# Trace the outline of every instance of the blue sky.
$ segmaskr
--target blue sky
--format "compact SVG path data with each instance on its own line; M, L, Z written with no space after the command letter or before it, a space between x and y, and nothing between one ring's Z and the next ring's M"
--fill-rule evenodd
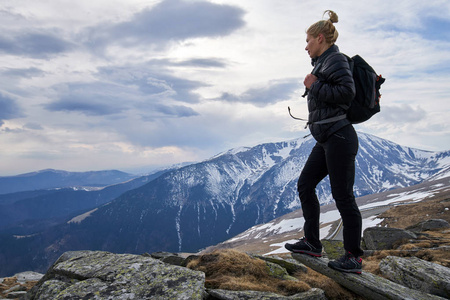
M446 0L416 1L389 1L231 0L224 1L190 0L107 0L55 1L7 0L0 3L0 137L0 177L49 168L77 171L112 169L146 172L155 167L190 161L201 161L230 148L298 138L308 133L304 128L304 123L293 120L286 114L289 105L297 116L308 116L303 94L303 78L311 69L309 58L305 51L305 31L310 24L321 19L325 9L333 9L339 16L337 46L348 55L360 54L387 80L382 89L382 112L369 121L356 127L359 131L374 134L405 146L434 151L450 150L449 114L450 107L450 2Z

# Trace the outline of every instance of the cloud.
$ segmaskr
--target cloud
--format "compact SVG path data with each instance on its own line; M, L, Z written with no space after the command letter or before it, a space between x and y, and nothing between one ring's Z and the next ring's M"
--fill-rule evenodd
M2 63L0 70L0 112L2 156L19 159L4 160L1 170L14 173L18 166L7 161L21 161L22 169L33 169L37 166L60 168L82 168L80 163L90 168L121 167L133 161L135 165L162 163L161 159L150 159L151 153L174 148L179 155L163 162L177 163L181 161L203 159L232 147L305 136L304 123L292 120L287 113L287 106L296 107L293 113L300 117L307 117L307 104L301 96L304 90L301 78L311 70L310 60L305 51L305 29L320 18L328 5L324 3L312 6L308 1L286 1L281 5L269 0L250 1L244 0L202 0L108 1L75 1L59 4L42 1L25 0L0 4L1 29L0 56ZM340 35L338 45L345 54L361 54L387 80L382 89L382 111L368 122L358 126L369 132L410 146L439 149L448 149L447 115L449 110L449 32L445 30L449 23L450 2L445 0L432 4L418 1L406 2L378 3L371 10L369 0L336 4L335 9L341 20L337 25ZM38 160L22 160L26 153L42 154Z
M44 108L51 111L79 112L91 116L98 116L116 114L120 113L128 109L127 98L126 96L132 94L125 88L115 84L100 82L94 82L92 83L71 83L69 84L56 86L55 88L61 95L59 99L53 102L44 105Z
M239 95L236 95L228 93L223 93L219 99L224 101L231 102L235 102L250 103L260 107L262 107L268 104L271 104L291 98L295 91L299 89L301 85L300 84L298 79L284 79L282 80L276 80L270 81L267 85L249 89L245 92Z
M223 61L219 59L211 58L196 58L188 60L187 60L176 63L173 63L174 66L183 66L192 67L211 68L223 68L227 66L227 64Z
M53 88L57 94L57 99L44 105L45 110L56 112L74 112L81 113L87 116L110 116L114 115L125 117L125 112L136 113L141 116L144 121L148 121L165 116L172 117L189 117L199 115L193 109L185 105L181 105L178 103L196 103L200 102L200 96L194 90L206 85L204 83L180 78L170 75L163 65L159 61L156 67L150 62L137 65L103 67L95 74L96 81L90 82L79 82L55 85Z
M208 86L205 83L188 79L182 78L172 75L168 68L176 64L171 61L149 61L149 62L136 65L115 66L99 68L97 75L100 79L110 82L115 82L118 84L137 88L133 93L139 92L141 97L152 99L158 99L158 101L165 101L168 99L172 99L176 101L187 103L198 103L201 97L195 92L198 88Z
M8 120L16 118L23 117L24 115L21 108L19 106L15 100L8 96L1 93L0 94L0 125L3 125L4 121L4 120Z
M179 105L175 105L169 106L167 105L157 104L153 106L155 110L168 116L185 117L197 116L199 114L189 107Z
M7 33L0 38L0 52L12 55L21 56L27 56L35 58L47 58L51 56L63 53L72 49L73 48L73 44L58 37L53 33L45 32L29 32L14 34L9 33L10 37Z
M7 69L3 72L2 73L7 76L15 77L28 78L43 76L45 72L35 67L31 67L29 68L13 68Z
M27 123L23 126L24 129L39 130L43 130L44 128L40 125L42 124L31 122Z
M146 44L150 44L160 48L165 47L169 41L183 41L190 38L207 37L217 37L227 35L245 25L243 18L245 12L240 8L229 5L220 5L204 1L165 0L154 6L135 14L129 21L113 24L106 24L89 29L86 34L88 38L87 45L92 47L105 46L112 44L118 44L125 47Z

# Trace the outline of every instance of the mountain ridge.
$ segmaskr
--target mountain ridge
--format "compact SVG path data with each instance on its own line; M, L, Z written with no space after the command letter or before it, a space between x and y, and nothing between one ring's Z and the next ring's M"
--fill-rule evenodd
M90 171L82 172L73 172L51 169L45 169L37 171L11 176L0 176L0 194L4 194L35 190L63 188L84 186L93 187L103 187L108 185L115 184L136 178L138 176L115 170Z
M77 222L67 222L76 216L70 216L66 221L46 231L19 240L9 237L5 238L12 246L16 243L27 245L37 244L32 259L25 261L28 253L21 253L24 270L43 268L64 251L85 249L110 251L118 253L140 253L158 251L193 252L228 239L257 224L262 224L300 208L296 187L298 177L315 141L310 138L263 144L252 147L232 149L202 162L192 164L166 172L136 189L127 191L110 202L103 204ZM409 186L420 182L448 168L448 152L432 152L409 148L360 132L360 151L357 158L356 168L355 195L360 196L385 191L395 187ZM327 178L317 188L322 205L333 202ZM0 240L0 254L10 250L1 248L6 242ZM16 260L18 253L8 253L13 255Z

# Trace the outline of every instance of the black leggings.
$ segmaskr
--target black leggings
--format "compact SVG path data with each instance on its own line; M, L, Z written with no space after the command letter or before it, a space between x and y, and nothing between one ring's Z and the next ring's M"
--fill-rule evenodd
M332 195L335 201L343 222L344 249L356 256L362 255L363 251L360 246L361 242L362 220L360 212L356 204L353 192L353 188L355 176L355 160L358 150L358 137L352 125L348 125L339 130L331 136L323 143L316 143L301 173L298 183L298 190L305 221L304 228L305 236L310 243L317 247L321 247L319 232L320 205L315 190L316 186L329 174Z

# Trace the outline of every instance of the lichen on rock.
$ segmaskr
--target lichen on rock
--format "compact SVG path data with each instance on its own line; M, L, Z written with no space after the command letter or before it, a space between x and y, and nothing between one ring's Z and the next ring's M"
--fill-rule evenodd
M28 299L117 299L154 299L160 297L167 297L171 299L203 299L205 277L204 273L166 264L154 258L128 254L116 254L99 251L81 251L64 254L50 269L45 277L29 294Z

